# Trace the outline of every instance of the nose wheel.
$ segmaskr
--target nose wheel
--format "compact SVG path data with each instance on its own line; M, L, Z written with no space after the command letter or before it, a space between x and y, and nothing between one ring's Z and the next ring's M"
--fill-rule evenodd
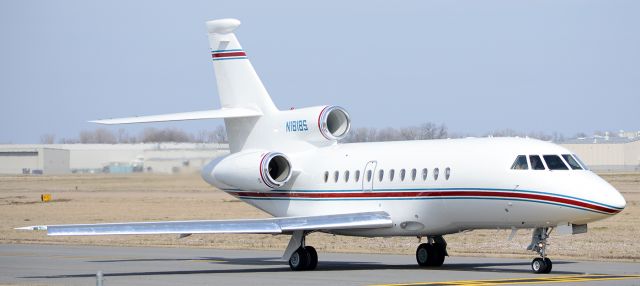
M551 228L536 228L532 235L532 241L527 249L536 252L541 256L534 259L531 263L531 267L533 272L537 274L546 274L551 272L552 268L552 262L546 255L547 240L551 232Z
M532 260L531 267L534 273L541 274L546 274L551 272L552 267L552 263L550 259L548 258L543 258L539 257Z

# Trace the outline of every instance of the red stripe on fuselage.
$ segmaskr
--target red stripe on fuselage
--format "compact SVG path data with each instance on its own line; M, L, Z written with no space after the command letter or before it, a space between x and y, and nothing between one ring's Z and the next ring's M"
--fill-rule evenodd
M611 214L620 212L620 210L611 209L606 207L580 201L564 198L537 194L508 192L482 191L436 191L414 192L405 192L401 191L393 192L367 192L345 193L293 193L271 192L267 193L263 192L231 192L231 194L242 197L275 198L314 198L321 199L325 198L329 199L352 198L397 198L420 197L494 197L538 200L571 205L595 210Z
M247 53L243 52L225 52L223 53L212 53L212 58L216 58L233 57L245 57Z

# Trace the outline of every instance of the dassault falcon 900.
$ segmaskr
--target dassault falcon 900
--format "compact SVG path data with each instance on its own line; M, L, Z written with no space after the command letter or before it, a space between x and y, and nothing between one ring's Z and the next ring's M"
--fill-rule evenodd
M445 235L475 229L511 229L513 234L519 229L533 229L531 242L528 249L540 255L530 263L535 273L549 273L553 265L546 252L547 240L552 229L569 234L587 232L587 223L609 217L625 209L626 201L616 189L588 169L580 159L565 148L548 142L522 138L477 138L392 142L337 144L350 131L351 119L346 109L332 105L278 111L233 32L241 23L235 19L221 19L207 22L207 26L221 107L215 110L91 121L102 124L121 124L223 118L228 135L231 154L211 161L202 171L202 176L208 183L274 216L266 219L145 222L71 225L44 225L19 228L30 230L47 230L48 235L196 234L237 233L284 234L292 236L283 256L293 270L311 270L317 268L318 256L316 250L305 243L305 236L313 232L370 237L415 236L426 241L417 246L416 259L420 266L437 267L442 265L447 254Z

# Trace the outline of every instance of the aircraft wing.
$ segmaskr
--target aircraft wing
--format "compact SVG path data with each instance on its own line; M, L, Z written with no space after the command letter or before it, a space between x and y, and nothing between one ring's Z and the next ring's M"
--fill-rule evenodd
M154 122L177 121L186 120L209 119L229 118L246 117L252 117L261 116L263 113L247 108L221 108L223 109L188 112L167 114L121 118L97 120L89 121L89 122L94 123L111 125L116 124L145 123Z
M298 217L291 217L260 219L232 220L209 220L187 221L143 222L119 223L83 224L37 226L31 226L15 228L21 230L47 230L49 236L59 236L100 235L147 234L209 234L232 233L277 234L303 230L326 230L383 228L392 226L392 221L386 212L365 212L359 213Z

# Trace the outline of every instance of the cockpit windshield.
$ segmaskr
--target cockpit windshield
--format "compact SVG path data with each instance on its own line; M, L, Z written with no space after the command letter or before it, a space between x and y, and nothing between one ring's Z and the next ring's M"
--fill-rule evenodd
M542 162L542 159L537 155L531 155L529 156L531 164L531 168L534 170L545 170L545 168Z
M576 160L581 166L584 170L589 170L588 166L575 154L573 154L573 156Z
M516 170L527 170L528 168L528 166L527 159L525 155L518 155L516 159L512 165L511 169Z
M585 164L574 154L563 154L559 155L551 154L546 155L517 155L511 166L511 170L588 170Z
M569 154L562 154L562 156L564 159L569 165L573 170L581 170L583 169L580 165L574 158L574 157Z
M559 156L555 155L543 155L543 157L547 165L550 170L569 170L569 169L560 158Z

